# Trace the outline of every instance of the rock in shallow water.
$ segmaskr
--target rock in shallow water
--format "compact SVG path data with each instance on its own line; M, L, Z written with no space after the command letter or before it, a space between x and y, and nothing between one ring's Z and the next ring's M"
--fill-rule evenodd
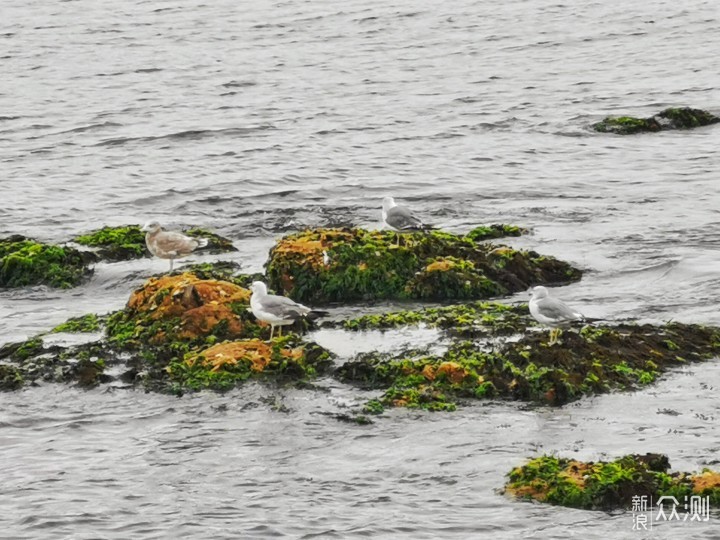
M298 301L313 304L391 299L419 299L426 300L481 299L526 290L530 285L573 282L580 279L582 272L559 260L530 251L522 251L479 241L489 236L495 238L499 230L507 234L518 234L519 229L505 226L492 228L463 236L436 231L428 233L405 233L399 236L392 232L357 229L314 229L283 237L271 251L267 271L270 286Z
M687 503L692 496L709 497L711 508L720 505L720 473L707 469L698 474L678 473L669 473L670 465L668 457L660 454L628 455L611 462L584 462L552 456L540 456L511 471L504 492L510 496L570 507L597 510L632 509L634 497L649 497L654 503L662 496L674 496L680 505ZM649 508L657 512L657 508Z
M90 254L84 254L71 247L44 244L19 235L16 235L0 240L0 288L7 288L37 285L46 285L59 288L71 288L79 284L92 273L88 265L96 259Z
M622 135L626 135L645 132L655 132L663 130L688 129L714 124L720 122L720 118L707 111L685 107L686 108L668 108L649 118L638 118L629 116L613 117L608 117L592 126L595 131L603 133L612 133Z

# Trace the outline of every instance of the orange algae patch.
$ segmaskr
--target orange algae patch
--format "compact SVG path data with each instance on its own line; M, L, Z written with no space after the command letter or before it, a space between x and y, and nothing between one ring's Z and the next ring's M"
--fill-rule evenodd
M507 486L505 490L509 495L521 498L525 498L530 497L541 502L545 500L549 491L549 487L547 483L541 480L537 480L530 484L522 485L518 487Z
M191 273L185 273L180 275L151 278L140 288L133 292L126 307L139 324L145 324L149 321L165 320L179 317L180 325L171 332L173 336L168 336L165 331L159 331L149 339L154 344L164 343L168 338L191 339L206 336L214 331L217 325L223 322L226 326L223 333L228 336L240 336L246 327L240 318L232 310L232 303L248 303L251 294L249 290L229 282L214 280L203 280Z
M426 272L435 272L446 271L450 270L456 266L456 264L454 261L446 259L440 259L442 260L435 261L427 266L425 269Z
M215 280L202 280L190 273L186 273L176 276L165 276L158 278L152 278L139 289L133 292L126 307L137 312L152 312L151 318L156 319L181 315L187 311L208 304L222 305L237 302L249 303L250 291L232 283Z
M443 362L438 367L435 373L435 377L444 374L449 381L456 384L462 382L468 374L464 367L455 362Z
M701 493L709 489L716 489L720 488L720 473L712 471L708 471L691 477L693 484L693 493Z
M253 371L262 372L272 359L272 350L271 346L259 340L249 340L244 341L227 342L215 345L198 354L187 359L186 362L189 366L193 366L197 361L201 361L204 366L210 368L214 372L218 372L226 366L233 366L244 360L250 362L250 367Z
M572 460L567 465L563 471L558 474L565 478L580 488L584 488L586 475L590 474L591 470L591 466L590 464Z

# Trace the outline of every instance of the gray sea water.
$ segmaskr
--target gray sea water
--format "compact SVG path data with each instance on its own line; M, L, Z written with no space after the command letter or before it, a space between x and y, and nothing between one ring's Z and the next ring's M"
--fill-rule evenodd
M720 10L714 1L658 1L461 0L443 4L426 0L264 1L76 1L4 0L0 8L0 236L15 232L54 242L106 224L140 223L154 217L169 226L204 224L233 239L240 251L232 256L248 271L259 271L275 238L306 226L379 225L381 197L390 194L449 231L464 231L480 224L503 222L532 227L533 234L510 242L570 261L586 270L583 280L556 293L590 317L720 324L720 219L717 189L720 127L622 138L592 133L587 126L608 114L651 115L668 106L693 106L720 112L718 65ZM646 535L632 530L632 515L572 510L511 501L497 492L510 468L541 452L598 460L635 452L664 452L679 471L720 465L720 363L715 361L674 372L644 391L589 398L559 409L525 407L518 403L482 402L447 415L395 410L368 427L343 424L329 416L372 397L327 379L315 390L276 390L252 384L222 396L206 392L177 399L106 386L90 391L51 385L0 395L0 536L10 539L301 538L536 538L549 539L720 538L720 515L703 524L665 523ZM68 292L36 288L0 292L0 343L26 338L75 315L121 308L133 287L167 266L166 260L98 265L90 283ZM327 332L315 336L344 359L367 345L390 348L423 338L410 331L350 339Z

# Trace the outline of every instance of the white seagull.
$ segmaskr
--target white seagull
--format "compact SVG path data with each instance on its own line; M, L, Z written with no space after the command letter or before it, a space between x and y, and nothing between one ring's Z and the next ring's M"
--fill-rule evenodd
M396 204L393 198L388 196L383 199L382 216L383 222L389 227L398 233L397 240L399 245L399 232L408 231L426 231L434 228L430 225L426 224L419 218L412 213L407 207Z
M251 311L257 319L271 325L271 332L270 339L272 340L275 327L279 326L279 335L282 336L282 326L290 325L309 316L321 316L326 314L326 312L316 310L295 302L287 297L268 294L266 285L262 282L256 281L251 284L250 289L252 293L250 300Z
M542 324L552 328L550 333L551 339L548 345L554 345L557 341L561 332L561 327L569 325L573 321L583 320L584 318L582 314L572 309L563 302L557 299L550 297L548 290L542 286L536 286L531 289L531 299L529 303L529 309L531 314L535 320Z
M175 259L187 256L196 249L207 245L208 240L203 238L193 238L178 232L164 231L158 221L150 221L143 226L142 231L146 233L145 239L148 250L155 256L161 258L170 260L170 273L173 269L173 263Z

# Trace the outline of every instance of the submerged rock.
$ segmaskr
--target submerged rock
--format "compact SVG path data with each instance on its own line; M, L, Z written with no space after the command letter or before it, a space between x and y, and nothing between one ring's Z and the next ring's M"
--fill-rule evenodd
M78 285L92 273L88 265L93 261L93 257L83 254L71 247L43 244L19 235L15 235L4 239L0 239L0 288L6 288L36 285L46 285L59 288L71 288Z
M610 462L584 462L552 456L542 456L531 460L524 465L513 469L509 474L509 480L504 489L504 493L517 498L535 500L561 506L597 510L632 509L633 498L646 496L656 502L661 496L674 496L681 505L689 500L691 496L709 497L711 508L720 505L720 473L706 469L698 474L678 473L669 473L670 465L667 456L656 454L628 455Z
M146 247L145 236L139 225L127 225L129 226L107 227L76 237L73 241L80 245L97 248L97 254L101 259L111 261L120 261L151 256ZM183 229L183 233L191 237L204 238L208 240L207 246L197 249L196 252L221 253L237 251L230 240L202 228L194 227Z
M270 287L283 292L298 301L319 304L331 302L385 299L413 299L436 300L485 298L527 289L530 284L572 282L580 279L581 272L566 263L528 251L519 251L506 246L478 243L480 232L473 238L435 231L428 233L409 233L400 235L400 245L396 244L397 235L393 232L356 229L315 229L283 237L271 251L267 271Z
M627 116L615 117L608 117L592 126L594 130L603 133L613 133L623 135L633 134L643 132L655 132L663 130L680 129L687 129L709 125L720 122L720 118L707 111L685 107L683 108L668 108L649 118L639 118Z
M433 410L453 410L459 401L492 397L562 405L586 395L637 388L652 383L665 371L689 362L705 360L720 355L720 329L696 325L673 323L662 326L623 324L611 326L586 325L581 328L565 331L560 343L550 346L548 330L535 331L536 324L528 315L526 305L512 306L489 302L367 316L335 324L353 330L396 327L409 324L425 324L442 329L453 341L444 354L424 354L413 351L397 354L368 353L338 368L336 375L340 380L368 389L382 389L385 393L369 405L376 413L386 406L400 406Z

